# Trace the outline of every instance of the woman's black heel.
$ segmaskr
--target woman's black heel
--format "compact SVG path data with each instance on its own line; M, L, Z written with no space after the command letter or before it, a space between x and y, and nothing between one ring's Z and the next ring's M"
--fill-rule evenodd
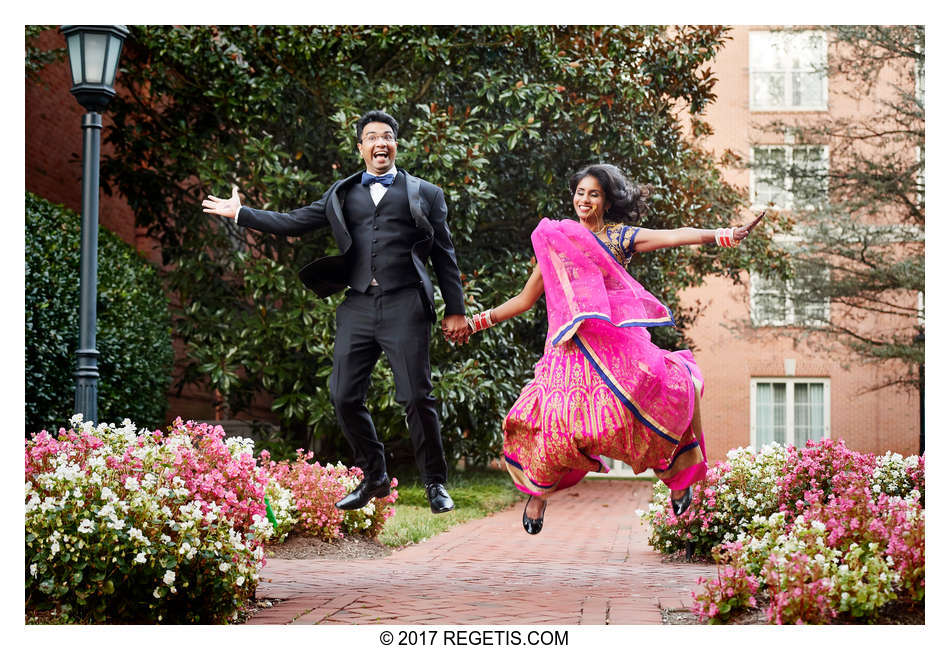
M526 532L533 535L537 534L541 531L543 524L543 519L547 504L546 500L543 501L542 509L539 517L535 519L527 517L527 507L533 497L534 496L529 496L523 515L523 526Z
M689 486L685 495L684 495L678 499L673 499L671 495L672 508L674 515L678 517L685 513L691 503L693 492L692 486Z

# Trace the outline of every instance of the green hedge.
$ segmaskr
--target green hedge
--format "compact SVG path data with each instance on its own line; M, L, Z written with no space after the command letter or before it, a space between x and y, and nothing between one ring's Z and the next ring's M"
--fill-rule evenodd
M99 235L96 348L99 352L98 420L118 422L127 417L143 426L158 427L164 424L173 358L171 323L168 303L156 270L132 248L100 226ZM75 373L79 331L80 215L26 192L25 213L25 388L26 434L62 425L74 412Z

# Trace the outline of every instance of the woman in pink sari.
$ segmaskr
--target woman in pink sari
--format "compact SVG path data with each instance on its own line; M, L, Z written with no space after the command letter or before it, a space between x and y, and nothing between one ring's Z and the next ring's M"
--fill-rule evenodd
M525 312L545 293L549 326L543 355L536 365L534 379L524 388L504 421L504 458L517 488L529 495L523 516L524 529L532 535L540 532L549 494L576 484L588 472L608 472L602 455L628 463L638 473L651 468L670 489L673 512L679 517L691 503L693 485L704 477L707 469L699 405L704 380L691 353L686 350L671 352L653 345L646 327L673 325L672 313L624 270L634 254L671 247L709 243L735 247L762 218L738 228L711 230L689 228L650 230L616 222L644 216L650 188L633 186L613 165L600 164L587 167L573 176L570 185L578 221L542 219L530 238L538 263L521 292L498 307L478 314L469 323L473 333Z

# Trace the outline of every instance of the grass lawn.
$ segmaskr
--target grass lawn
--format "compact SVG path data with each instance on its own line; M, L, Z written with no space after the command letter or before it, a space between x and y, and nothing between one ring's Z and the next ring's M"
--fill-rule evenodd
M395 474L400 482L397 488L399 496L395 504L395 513L387 522L378 540L387 546L398 547L428 539L460 523L485 516L490 513L505 509L527 498L514 487L507 470L469 469L450 472L446 486L455 504L455 510L437 515L431 514L423 486L418 477L404 472Z

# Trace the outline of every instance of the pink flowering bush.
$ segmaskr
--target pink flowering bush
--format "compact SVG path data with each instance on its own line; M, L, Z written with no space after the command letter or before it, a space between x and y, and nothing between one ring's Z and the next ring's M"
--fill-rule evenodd
M699 506L691 516L671 517L666 488L657 488L649 511L643 515L654 526L650 542L659 550L683 548L683 541L670 541L677 536L694 540L697 550L708 551L720 566L717 580L700 582L703 588L695 597L694 611L703 621L724 622L741 606L753 579L758 586L758 599L772 623L828 623L840 615L871 620L888 603L899 600L918 601L924 599L924 459L887 454L877 458L848 449L841 441L821 440L799 449L789 446L781 453L769 447L754 455L749 449L730 452L728 461L711 468L701 488ZM775 476L771 491L752 477ZM719 542L711 541L712 533L720 534Z
M26 505L26 606L39 609L56 607L69 618L81 621L196 623L215 623L229 621L253 594L264 560L261 544L271 533L263 502L265 484L251 453L250 441L224 441L221 428L177 420L167 433L137 431L128 419L119 428L107 423L94 427L76 415L69 430L61 429L56 437L43 430L25 443Z
M309 462L313 456L312 452L304 454L302 450L298 450L297 460L274 462L266 451L261 453L262 467L267 476L292 492L296 513L295 531L320 537L328 541L340 538L347 534L361 534L371 538L377 537L386 521L393 513L392 505L399 495L394 488L399 484L395 478L390 481L393 490L389 496L381 499L374 499L362 509L351 511L343 511L336 509L334 504L356 487L363 477L360 468L346 468L342 463L322 465L318 462Z
M749 573L742 561L741 543L725 543L715 549L715 557L717 564L717 577L711 581L701 577L697 579L697 584L706 588L698 595L693 591L694 602L692 610L701 620L716 623L724 622L739 610L756 607L757 603L755 596L759 589L759 583L755 576Z

